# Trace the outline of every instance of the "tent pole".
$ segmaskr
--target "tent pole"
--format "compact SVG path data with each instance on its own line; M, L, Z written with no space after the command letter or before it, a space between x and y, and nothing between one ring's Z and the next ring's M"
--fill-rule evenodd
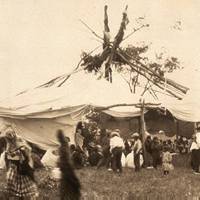
M176 138L177 140L180 132L179 129L179 122L180 121L176 120Z
M146 163L146 151L144 143L145 143L145 125L144 112L145 104L144 99L141 106L141 110L140 125L140 132L142 143L143 151L144 165L145 167Z
M136 119L138 119L138 133L142 132L141 131L141 116L140 116Z
M194 134L196 134L197 130L196 132L197 128L196 130L197 126L197 124L198 123L194 122Z

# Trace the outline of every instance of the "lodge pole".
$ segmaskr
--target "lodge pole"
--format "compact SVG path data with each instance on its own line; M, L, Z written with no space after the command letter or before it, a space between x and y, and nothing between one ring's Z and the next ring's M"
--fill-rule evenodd
M197 130L197 124L198 123L194 122L194 134L196 134Z
M141 106L141 110L140 125L140 132L142 143L143 151L144 165L145 167L146 163L146 156L145 141L145 123L144 114L145 102L143 99Z
M176 139L178 139L179 133L180 132L179 129L179 122L176 118Z

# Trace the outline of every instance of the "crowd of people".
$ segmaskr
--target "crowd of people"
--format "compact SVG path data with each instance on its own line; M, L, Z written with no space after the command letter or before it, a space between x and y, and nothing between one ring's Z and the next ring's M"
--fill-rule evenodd
M196 174L200 174L199 170L200 162L200 127L198 128L196 133L193 138L189 140L180 136L175 141L167 140L162 140L156 136L152 136L147 133L142 145L141 135L137 132L131 133L129 138L125 139L121 137L121 133L119 129L110 130L104 129L100 129L94 126L88 126L86 123L78 122L75 135L76 145L70 143L69 138L65 137L66 143L70 144L69 146L69 156L65 159L65 153L62 160L67 160L68 159L72 160L72 168L67 167L66 169L79 169L86 166L95 166L97 170L103 167L110 171L121 174L123 171L122 160L123 154L125 157L132 156L135 172L140 172L142 168L153 168L157 169L161 165L164 175L168 175L170 171L174 169L173 162L173 154L186 154L191 152L191 162L192 168ZM29 199L37 199L39 194L38 193L37 185L34 176L34 169L36 166L38 157L34 158L33 150L30 145L16 134L13 128L9 126L0 134L5 140L6 144L5 155L7 174L7 191L10 196ZM61 170L65 171L65 166L59 158L59 155L66 151L57 149L53 151L55 158L55 166L58 165L64 166ZM144 158L144 162L141 162L141 158ZM64 143L61 140L61 147ZM63 145L64 149L68 145ZM75 176L73 177L77 180Z
M130 134L130 138L122 139L121 134L119 129L110 130L95 128L88 127L87 124L81 122L77 125L76 134L83 136L83 144L81 147L80 145L76 146L72 145L72 158L74 165L78 168L89 165L94 166L98 169L104 166L110 171L118 172L122 172L122 154L126 157L132 153L133 163L136 172L140 171L140 169L144 167L149 168L153 168L157 169L158 166L162 166L164 174L168 174L170 170L174 169L172 162L173 155L178 154L186 154L191 153L191 166L195 173L199 173L200 157L200 151L195 145L196 137L189 139L182 136L178 136L175 140L167 139L164 140L159 138L159 134L158 136L151 135L147 133L145 138L144 145L142 145L141 138L138 133L134 133ZM141 158L144 158L145 162L141 163Z
M122 153L126 157L131 154L133 159L133 164L136 172L140 171L141 167L153 167L157 170L158 165L168 166L166 171L173 169L172 162L172 158L171 153L188 153L188 147L185 138L180 137L173 142L171 140L163 141L154 136L153 138L148 134L145 140L144 147L143 147L140 135L138 133L134 133L130 134L130 138L122 139L119 129L110 130L102 129L91 130L86 124L80 123L77 126L76 133L78 137L83 136L83 145L78 147L73 146L72 157L75 166L80 167L86 165L96 166L97 170L98 169L103 166L109 169L107 170L122 173ZM141 158L145 157L145 162L141 164Z

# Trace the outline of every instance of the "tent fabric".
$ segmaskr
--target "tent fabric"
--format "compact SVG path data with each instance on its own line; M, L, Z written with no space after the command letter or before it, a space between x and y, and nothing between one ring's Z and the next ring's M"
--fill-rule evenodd
M53 151L56 149L48 149L44 155L43 156L41 160L42 164L46 167L56 168L58 165L59 156L53 154Z
M66 136L70 138L71 143L74 143L74 137L75 127L79 119L73 120L75 119L70 119L71 123L72 124L68 124L68 121L69 117L66 117L66 123L60 123L55 120L56 119L28 119L24 120L18 119L8 119L1 120L2 125L3 124L11 124L17 127L17 134L19 135L26 140L37 145L41 148L45 150L49 149L50 148L54 148L58 147L59 143L57 141L56 132L58 129L62 129L65 135Z
M162 102L162 106L166 107L171 113L174 117L180 120L188 122L200 122L200 95L198 95L199 91L195 90L190 90L186 95L183 100L170 99L166 98L161 100Z
M88 74L89 75L79 73L72 76L60 87L58 87L59 83L50 87L41 87L29 90L11 98L8 98L0 102L0 117L3 119L2 122L11 123L15 124L18 128L18 134L27 140L38 145L44 149L52 148L58 145L55 132L59 129L63 129L65 133L70 139L73 144L74 140L75 127L78 121L82 120L82 117L92 109L95 108L103 108L117 104L131 104L139 102L140 96L130 93L127 83L119 78L112 84L105 80L98 80L94 75ZM161 106L166 107L176 118L187 121L200 121L200 106L194 106L194 103L189 103L187 99L182 101L168 100L164 99ZM121 118L124 117L132 117L139 116L139 111L133 107L128 107L124 106L124 107L106 110L104 112L112 116ZM145 96L145 102L156 103L161 103ZM200 104L197 100L195 105L199 105Z
M39 88L33 89L27 92L5 100L0 102L0 116L9 115L20 116L31 117L36 113L38 118L44 113L48 113L57 110L62 110L65 108L73 108L74 106L85 105L90 105L99 107L104 107L109 106L115 104L120 104L124 103L130 104L134 102L138 102L139 98L129 92L128 86L117 82L112 84L104 80L96 80L95 76L89 75L83 75L82 77L74 75L62 87L51 87Z
M78 122L82 120L83 116L95 107L102 108L115 104L121 104L125 103L129 104L134 102L138 102L139 97L130 93L128 87L124 82L119 80L112 84L104 80L96 80L95 75L77 74L70 77L62 87L57 87L55 84L50 87L43 87L32 89L11 98L8 98L0 102L0 116L3 120L0 123L9 123L14 124L18 129L18 134L25 139L40 146L41 148L46 149L54 147L58 145L56 135L56 131L61 128L64 131L65 135L69 137L72 143L74 142L75 127ZM112 115L120 117L121 115L127 116L135 116L134 109L132 113L126 113L126 115L122 114L124 108L121 108L120 112L114 113L111 108Z
M113 117L120 118L128 118L128 117L130 118L135 117L139 117L141 115L141 111L139 109L132 112L121 112L108 109L108 110L103 111L103 113L105 113ZM134 110L133 108L132 110Z

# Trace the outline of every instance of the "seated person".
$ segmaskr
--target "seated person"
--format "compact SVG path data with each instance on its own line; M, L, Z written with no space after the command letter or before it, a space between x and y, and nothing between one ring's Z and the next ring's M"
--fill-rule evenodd
M103 155L101 151L100 152L100 147L97 147L101 145L97 145L97 146L93 148L93 151L92 149L89 155L88 160L91 166L97 166L97 165L102 157Z
M74 168L79 169L83 166L83 153L77 148L76 147L76 146L72 144L71 146L70 144L70 149L71 157Z

